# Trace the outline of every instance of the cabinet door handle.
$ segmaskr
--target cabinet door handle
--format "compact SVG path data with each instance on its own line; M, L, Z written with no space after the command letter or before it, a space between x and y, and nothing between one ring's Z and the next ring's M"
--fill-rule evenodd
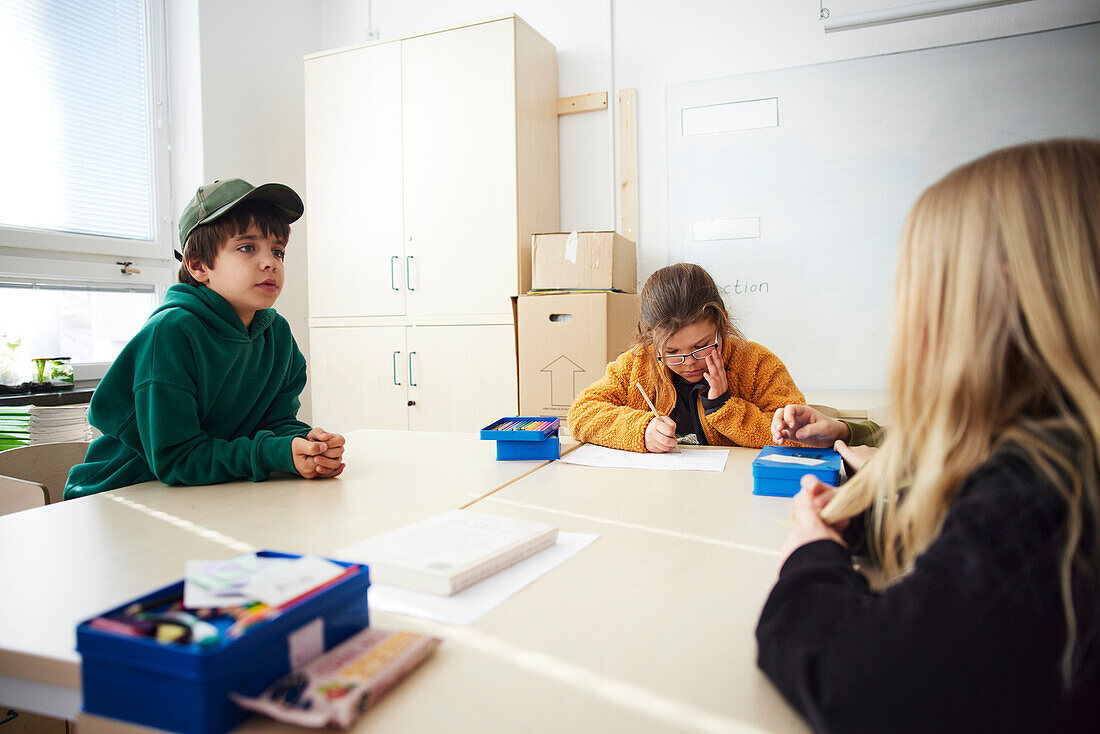
M414 258L413 254L406 257L406 285L408 290L413 291L416 289L411 286L411 262Z
M394 261L399 259L399 255L395 255L391 257L391 264L390 262L391 269L391 286L392 290L397 291L400 289L396 286L394 272Z
M397 362L397 357L400 353L400 351L396 350L393 353L393 381L394 385L402 385L397 379L397 367L396 360Z
M413 362L412 357L416 354L415 350L408 353L408 363L409 385L414 387L418 385L413 380Z

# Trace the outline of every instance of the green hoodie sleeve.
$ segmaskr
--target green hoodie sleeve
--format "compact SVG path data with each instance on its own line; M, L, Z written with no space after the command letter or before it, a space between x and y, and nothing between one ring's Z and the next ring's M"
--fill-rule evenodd
M876 447L880 446L885 439L885 433L884 429L873 421L867 420L858 422L840 419L844 423L850 428L850 437L847 443L852 446L857 446L862 445Z
M259 424L260 429L270 431L277 436L305 437L312 427L296 418L301 405L299 397L304 389L307 377L306 361L297 346L293 345L292 363L287 372L287 377Z
M244 436L228 440L212 437L201 431L195 394L185 386L159 380L149 380L135 388L134 396L137 426L149 468L157 479L167 484L204 485L247 478L257 482L266 479L272 471L295 473L291 450L292 435L279 436L270 430L259 430L252 437Z

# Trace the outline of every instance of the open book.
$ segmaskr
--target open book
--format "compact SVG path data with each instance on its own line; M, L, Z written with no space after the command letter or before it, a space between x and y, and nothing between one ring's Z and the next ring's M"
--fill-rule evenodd
M341 559L368 564L371 583L387 584L449 596L556 543L558 528L548 524L464 510L451 510L402 527L351 546L340 553Z

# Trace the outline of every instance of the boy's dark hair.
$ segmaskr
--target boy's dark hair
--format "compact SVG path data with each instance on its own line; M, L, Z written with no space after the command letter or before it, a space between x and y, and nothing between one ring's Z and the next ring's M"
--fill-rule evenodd
M244 200L214 221L196 226L189 234L182 253L183 257L178 274L178 281L183 284L198 286L203 285L193 278L187 268L187 262L196 261L210 268L220 248L231 238L245 232L254 224L265 237L270 237L285 243L289 239L290 226L286 221L286 217L274 204L261 200Z

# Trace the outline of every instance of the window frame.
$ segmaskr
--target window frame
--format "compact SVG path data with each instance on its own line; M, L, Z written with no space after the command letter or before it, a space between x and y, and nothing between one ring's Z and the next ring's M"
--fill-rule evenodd
M141 264L141 274L121 275L122 267L116 263L93 263L68 260L47 260L0 254L0 286L7 282L45 281L54 284L71 284L77 288L112 290L142 290L151 289L158 304L162 303L166 289L175 281L176 270L170 266L149 265ZM74 363L74 379L85 380L102 378L111 362Z
M66 254L75 261L82 261L89 256L108 256L122 259L170 262L173 258L174 237L172 232L169 119L167 67L166 0L142 0L146 10L147 26L145 30L150 84L146 96L152 130L151 145L153 240L138 240L98 235L0 225L0 245L6 250L25 250L30 256L45 252Z
M0 282L36 280L69 283L76 287L117 289L131 287L142 290L152 288L157 304L162 303L166 289L176 282L177 264L173 255L176 241L172 205L167 54L166 0L143 0L146 12L146 38L149 85L146 94L152 132L151 141L153 240L139 240L0 225ZM102 379L110 362L74 363L74 378L78 380ZM141 273L124 273L122 263L130 263Z

